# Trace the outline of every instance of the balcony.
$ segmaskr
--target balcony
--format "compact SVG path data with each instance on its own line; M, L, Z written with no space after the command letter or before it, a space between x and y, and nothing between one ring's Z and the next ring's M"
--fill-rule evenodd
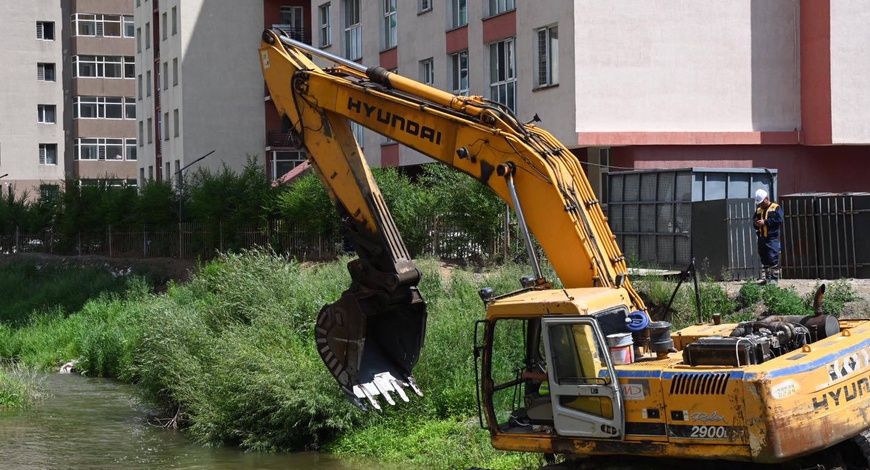
M311 39L311 32L306 30L300 27L295 27L290 24L273 24L271 29L279 29L285 32L290 38L295 40L300 41L306 44L312 44Z
M288 149L297 150L301 149L301 142L289 132L271 130L273 131L268 131L268 145L274 150Z

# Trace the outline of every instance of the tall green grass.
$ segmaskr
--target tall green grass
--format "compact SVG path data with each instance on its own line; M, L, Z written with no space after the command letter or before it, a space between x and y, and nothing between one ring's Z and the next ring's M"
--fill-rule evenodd
M44 397L44 393L39 380L35 374L27 367L17 364L12 364L4 367L0 367L0 409L21 408L27 408Z
M0 299L3 299L3 305L0 309L0 324L18 326L23 325L30 321L31 315L34 311L54 310L68 313L80 310L89 299L104 292L122 292L126 290L129 277L116 275L109 271L98 267L80 267L46 264L40 265L22 262L5 264L0 271Z
M0 356L13 358L47 371L75 358L83 374L116 377L136 384L141 396L164 410L196 440L208 445L235 445L254 450L290 450L326 448L336 453L371 456L398 463L433 468L481 465L493 468L515 468L537 465L536 456L495 452L477 423L472 345L474 321L484 316L483 304L476 291L486 285L504 293L519 287L520 268L509 266L489 275L458 270L442 276L441 264L431 259L418 262L424 274L420 287L430 307L426 342L415 374L425 396L378 413L364 414L347 402L315 351L312 326L320 307L338 298L350 281L345 265L349 259L307 267L270 253L255 251L225 255L197 269L188 284L170 286L164 295L151 295L145 282L131 282L124 293L104 293L84 303L82 308L71 314L61 307L35 313L21 326L0 326Z

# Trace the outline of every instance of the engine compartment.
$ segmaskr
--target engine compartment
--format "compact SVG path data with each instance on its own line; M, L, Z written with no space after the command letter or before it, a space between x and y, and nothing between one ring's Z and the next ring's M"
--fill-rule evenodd
M743 366L763 363L806 345L839 333L840 329L838 320L831 315L818 314L806 316L770 316L739 323L727 335L721 334L699 337L683 346L683 363L693 366L709 365L716 366Z

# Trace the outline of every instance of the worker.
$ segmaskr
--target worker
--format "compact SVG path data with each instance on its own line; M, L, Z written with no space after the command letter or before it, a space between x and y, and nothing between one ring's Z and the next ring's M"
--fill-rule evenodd
M779 256L781 248L780 236L783 219L783 211L780 205L771 201L766 190L758 189L755 194L756 212L754 218L754 224L758 240L758 251L762 267L762 284L776 285L780 275L780 269Z

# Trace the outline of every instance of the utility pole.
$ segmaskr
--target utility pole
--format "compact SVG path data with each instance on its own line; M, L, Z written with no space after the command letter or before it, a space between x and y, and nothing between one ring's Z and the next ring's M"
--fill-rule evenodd
M178 191L179 191L178 198L178 205L179 203L178 211L179 233L179 257L180 259L183 252L182 248L183 246L183 232L182 228L184 199L184 181L183 176L185 170L204 159L216 151L217 150L212 150L176 171L175 175L177 179Z

